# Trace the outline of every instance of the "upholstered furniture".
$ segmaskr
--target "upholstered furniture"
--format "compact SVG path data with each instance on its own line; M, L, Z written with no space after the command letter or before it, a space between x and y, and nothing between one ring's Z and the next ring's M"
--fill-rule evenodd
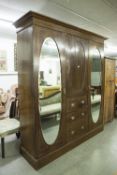
M59 86L55 85L57 86L40 86L40 95L43 97L47 97L55 93L56 92L60 91L60 86Z
M9 93L5 92L4 91L1 87L0 90L0 114L3 114L6 110L6 105L8 98L8 94Z
M14 119L5 118L7 119L0 120L0 131L1 145L2 158L5 158L5 137L11 134L13 134L19 131L20 127L20 122L18 120Z
M61 109L61 92L59 91L47 97L43 98L40 99L40 113L41 117L48 116L54 114L60 113Z
M16 85L12 85L10 89L6 91L4 91L1 87L0 90L0 119L7 118L7 117L11 117L12 114L12 117L14 117L16 108L13 109L12 104L15 103L16 103L17 99L17 97L18 85L14 84Z

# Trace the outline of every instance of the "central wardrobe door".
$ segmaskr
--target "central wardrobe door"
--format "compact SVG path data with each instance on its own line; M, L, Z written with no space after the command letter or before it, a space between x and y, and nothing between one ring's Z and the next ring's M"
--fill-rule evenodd
M67 76L66 81L67 87L66 85L67 96L71 98L72 97L77 97L77 95L83 95L84 93L87 81L86 78L86 51L85 47L87 47L87 45L86 41L82 39L82 40L77 37L72 36L68 36L67 38L68 42L67 52L68 56L67 54L66 67L67 65L66 72Z
M54 143L56 139L58 134L61 116L61 106L62 101L61 94L61 67L58 49L56 44L54 40L53 39L48 37L48 38L45 39L42 45L39 61L39 72L38 77L39 97L39 109L41 125L43 136L46 143L49 144L49 145Z

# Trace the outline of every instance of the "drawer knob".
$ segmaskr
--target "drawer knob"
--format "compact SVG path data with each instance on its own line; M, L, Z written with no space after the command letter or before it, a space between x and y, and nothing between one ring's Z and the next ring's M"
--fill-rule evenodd
M71 132L71 135L74 135L75 133L75 131L73 129Z
M81 116L85 116L85 113L83 112L82 111Z
M83 100L81 100L81 104L85 104L85 101Z
M80 67L80 65L77 65L78 70Z
M71 116L71 120L75 120L75 116Z
M83 130L86 128L82 125L81 128Z
M75 105L75 103L71 103L71 107L74 107Z

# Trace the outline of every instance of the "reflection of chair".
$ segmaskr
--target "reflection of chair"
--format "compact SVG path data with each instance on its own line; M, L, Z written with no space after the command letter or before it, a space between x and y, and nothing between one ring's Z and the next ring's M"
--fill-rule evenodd
M96 104L101 102L101 86L91 86L91 90L90 88L91 92L91 104Z
M46 116L47 116L59 113L61 112L61 91L57 92L52 95L45 98L41 98L39 102L40 104L40 113L41 117Z
M93 105L101 102L101 95L94 95L92 96L91 97L91 104L93 104Z
M94 94L101 94L101 86L100 85L98 86L91 86L91 90L90 88L91 91L92 96Z

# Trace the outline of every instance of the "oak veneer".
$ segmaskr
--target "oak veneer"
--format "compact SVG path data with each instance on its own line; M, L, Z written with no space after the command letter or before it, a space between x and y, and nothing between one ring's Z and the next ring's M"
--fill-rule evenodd
M18 45L18 66L19 92L20 115L21 127L21 152L34 168L38 169L79 144L88 139L102 130L103 130L103 87L102 90L102 102L100 116L98 122L95 124L93 123L91 115L90 92L89 88L90 82L90 50L95 47L99 49L102 61L102 68L103 66L103 53L104 37L95 34L81 29L76 27L53 19L33 12L29 12L21 18L14 24L18 29L17 35ZM47 37L51 37L56 42L59 52L61 63L62 85L62 113L59 132L56 141L51 145L46 144L42 134L39 111L38 108L38 83L39 57L41 49L43 42Z

